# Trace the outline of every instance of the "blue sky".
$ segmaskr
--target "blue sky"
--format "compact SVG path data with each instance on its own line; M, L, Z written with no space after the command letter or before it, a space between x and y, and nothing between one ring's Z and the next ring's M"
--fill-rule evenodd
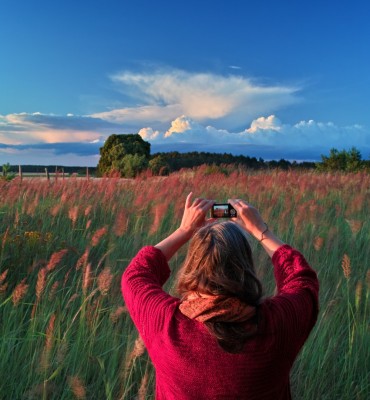
M368 20L370 5L365 1L250 1L244 0L130 1L86 1L2 0L0 17L0 163L22 164L97 165L99 148L111 133L139 133L151 143L152 151L210 151L249 155L266 159L317 160L334 146L339 149L357 147L365 159L370 157L370 115L369 111L370 79L370 27Z

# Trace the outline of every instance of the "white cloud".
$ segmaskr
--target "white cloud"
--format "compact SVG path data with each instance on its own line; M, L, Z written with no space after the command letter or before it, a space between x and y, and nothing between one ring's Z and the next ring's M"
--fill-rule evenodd
M154 140L158 137L160 133L158 130L156 131L149 127L145 128L140 129L138 133L142 138L143 139L148 141L149 140Z
M48 143L69 142L78 142L99 140L103 137L115 132L122 128L111 123L100 119L87 116L76 116L69 114L65 116L61 116L50 114L43 114L38 112L30 114L26 113L10 114L4 116L0 114L0 143L11 145L16 144Z
M233 75L225 76L208 73L192 73L175 69L168 69L144 73L123 72L112 77L115 83L130 94L131 98L139 100L141 104L130 107L94 114L93 116L113 122L138 123L168 123L175 118L183 114L198 122L208 124L217 122L218 127L232 129L246 124L259 115L270 113L299 101L297 93L301 88L294 86L264 85L245 77Z
M278 131L282 129L281 123L279 119L277 119L274 115L270 115L270 116L266 118L264 117L260 117L255 120L252 121L250 128L246 130L247 132L252 133L259 132L257 131L264 130L273 130Z
M331 148L348 149L353 146L357 147L362 153L365 159L370 151L370 144L369 135L365 129L358 125L343 127L337 126L331 122L326 123L311 121L301 121L294 125L284 124L273 115L266 117L260 117L252 121L248 129L234 132L209 126L204 126L185 116L180 117L171 122L171 126L165 133L150 140L154 150L158 144L163 149L165 145L170 150L176 143L176 150L181 150L180 143L186 151L209 151L222 152L227 151L236 154L244 154L258 157L295 159L302 158L319 159L321 154L328 153Z

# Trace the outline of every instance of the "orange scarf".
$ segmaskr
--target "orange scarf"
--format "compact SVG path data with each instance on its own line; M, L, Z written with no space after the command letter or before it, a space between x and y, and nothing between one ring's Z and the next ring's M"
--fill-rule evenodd
M237 322L235 323L245 322L256 315L256 307L251 306L234 297L220 296L198 297L186 298L180 305L179 308L182 313L191 319L195 319L201 322Z

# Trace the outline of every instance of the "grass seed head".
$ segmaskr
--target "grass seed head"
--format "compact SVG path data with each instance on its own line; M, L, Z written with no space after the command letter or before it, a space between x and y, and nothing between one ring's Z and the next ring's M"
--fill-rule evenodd
M115 311L110 314L110 318L113 324L115 324L117 322L121 315L127 313L127 307L125 306L119 306Z
M342 267L345 278L348 280L350 276L351 272L351 264L349 256L346 254L344 254L342 261Z
M324 243L324 239L322 237L318 236L314 239L314 241L313 245L316 251L319 251L322 247Z
M69 209L68 214L69 219L72 221L73 226L74 226L78 218L79 207L78 206L74 206Z
M56 292L59 287L60 283L61 282L57 281L55 282L54 282L50 290L48 298L49 301L53 301L55 298Z
M107 232L107 227L103 227L97 230L96 230L92 237L91 242L92 246L97 246L102 238Z
M68 249L63 249L54 253L53 253L46 267L47 270L50 271L54 269L61 261L64 256L68 251Z
M37 301L39 301L44 290L46 285L47 272L48 272L46 268L43 268L39 270L38 275L36 286L36 295Z
M148 371L146 371L141 381L141 383L138 392L138 397L137 395L138 400L144 400L148 397L146 397L147 393L149 377Z
M91 275L91 263L88 263L84 269L83 275L82 290L84 295L86 295L89 285L90 287Z
M86 399L86 389L83 383L82 379L77 376L70 376L68 380L69 385L73 394L74 394L75 398L81 400Z
M2 282L4 282L6 278L8 273L8 269L5 270L5 272L4 270L0 276L0 285L4 283Z
M119 237L120 237L126 232L127 228L127 221L128 223L126 212L123 210L119 210L121 211L118 211L113 229L114 234Z
M14 289L12 295L12 301L14 306L17 306L24 297L26 295L29 285L24 282L26 282L26 278L24 278Z
M88 260L89 254L89 248L86 248L85 252L83 254L78 260L76 264L76 270L78 270L82 267L86 265Z
M108 294L113 278L113 274L110 271L110 269L111 268L107 267L102 270L97 279L98 283L98 287L102 295L104 296Z

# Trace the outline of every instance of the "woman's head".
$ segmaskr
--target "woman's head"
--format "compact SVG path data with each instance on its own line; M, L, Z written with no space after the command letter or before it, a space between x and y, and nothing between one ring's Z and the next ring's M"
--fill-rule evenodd
M198 292L204 294L234 296L251 305L258 305L262 295L262 286L255 274L250 246L245 233L236 223L228 221L222 223L217 222L206 226L197 231L191 240L185 262L179 273L177 287L180 296L185 297L192 292Z

